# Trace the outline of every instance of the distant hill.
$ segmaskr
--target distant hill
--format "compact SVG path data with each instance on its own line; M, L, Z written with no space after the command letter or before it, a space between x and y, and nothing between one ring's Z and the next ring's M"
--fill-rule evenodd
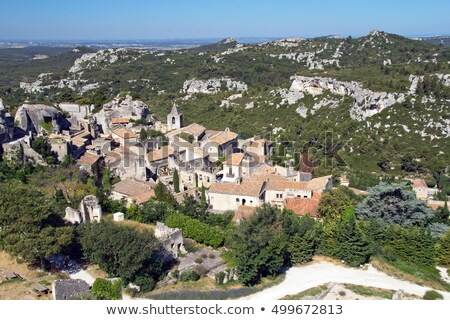
M197 122L212 130L222 130L227 127L245 137L257 134L277 142L277 150L285 153L274 158L275 163L299 160L293 156L312 147L318 147L317 157L323 157L328 152L317 145L330 131L335 139L343 143L342 157L346 160L350 172L360 180L352 186L366 186L382 178L389 179L407 174L430 175L450 164L449 118L450 110L450 48L380 31L373 31L359 38L328 36L310 39L294 38L271 40L262 43L242 44L231 38L193 48L162 51L152 51L141 49L112 48L96 51L84 48L59 52L42 49L17 49L0 52L0 98L12 112L25 101L53 104L64 101L93 104L98 108L121 93L128 92L147 103L154 117L164 120L174 102L178 105L188 123ZM335 167L328 167L316 174L339 173ZM49 55L45 60L32 60L37 53ZM19 82L26 82L20 89Z
M214 43L203 45L189 49L187 49L188 51L193 52L217 52L226 50L235 46L237 43L236 39L230 37Z
M438 45L442 44L443 45L447 47L450 47L450 36L433 36L429 37L423 37L413 38L416 40L422 41L433 44Z

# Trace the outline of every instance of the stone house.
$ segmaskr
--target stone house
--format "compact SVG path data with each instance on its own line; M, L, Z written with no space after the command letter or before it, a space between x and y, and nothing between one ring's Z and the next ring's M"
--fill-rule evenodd
M137 143L138 135L127 128L121 127L114 129L111 133L112 138L116 141L122 146L126 146Z
M167 227L164 223L158 222L155 229L155 237L162 243L164 248L176 258L177 258L180 253L183 254L187 253L184 247L184 241L181 230L177 228L173 228Z
M51 134L49 137L49 143L52 151L56 154L58 162L59 161L63 161L64 157L70 154L71 152L71 142L70 137L63 135L55 134Z
M238 183L215 183L211 185L210 189L206 191L208 201L212 210L220 211L235 210L242 205L253 207L261 206L264 202L266 181L263 179L246 179Z
M183 141L191 143L196 143L201 141L205 136L206 128L196 123L189 124L191 125L173 130L166 134L166 136L169 140L169 144L173 143L171 142ZM191 139L191 141L188 140Z
M414 181L413 179L411 186L414 192L415 192L418 199L425 200L428 198L428 186L424 180L422 179L415 179Z
M332 185L332 176L326 176L313 179L309 181L291 181L275 174L259 174L243 179L242 182L232 183L223 182L213 184L207 192L206 192L211 209L219 211L233 210L237 210L240 205L255 207L261 206L264 202L276 206L280 208L284 208L287 199L297 198L308 199L312 199L314 193L321 193L325 190L331 189Z
M81 169L85 170L87 172L91 175L97 176L101 171L104 163L104 158L100 155L89 152L87 152L79 158L76 162L80 168Z
M225 131L221 131L212 134L207 137L201 141L201 146L205 152L209 154L212 159L217 159L220 157L226 157L234 152L238 145L238 134L233 132L226 128Z

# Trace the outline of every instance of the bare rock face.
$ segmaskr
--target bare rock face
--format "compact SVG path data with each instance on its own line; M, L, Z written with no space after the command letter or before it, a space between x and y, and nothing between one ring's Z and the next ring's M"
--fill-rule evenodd
M218 92L225 88L228 90L245 91L247 90L247 85L243 82L237 81L227 78L222 78L220 79L214 78L206 80L195 80L197 79L186 80L183 85L182 92L189 93L204 93L209 94Z
M41 104L24 104L16 111L15 120L16 126L26 132L32 131L33 133L40 134L44 131L57 132L59 133L62 130L69 130L70 124L68 120L64 118L62 113L54 107Z
M400 289L396 291L393 295L392 299L395 300L403 300L404 298L404 291Z
M350 113L351 117L356 120L361 121L378 113L384 109L396 103L401 103L406 100L404 93L398 93L376 92L363 88L360 83L352 81L353 82L339 81L331 78L317 77L312 77L294 76L290 78L294 80L287 96L292 104L298 98L302 99L302 94L306 93L314 96L322 94L327 91L337 95L346 96L352 96L354 100Z
M65 220L73 224L79 224L82 222L82 218L81 215L79 211L69 207L66 207L65 211L65 215L64 220Z

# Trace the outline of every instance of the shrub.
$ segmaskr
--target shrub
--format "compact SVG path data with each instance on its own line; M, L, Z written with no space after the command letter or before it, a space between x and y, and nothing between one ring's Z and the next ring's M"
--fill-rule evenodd
M197 258L193 261L198 264L204 263L202 262L205 261L201 258Z
M214 259L215 258L215 254L211 253L210 252L209 257L210 259Z
M209 256L208 255L204 253L204 254L201 255L202 258L205 259Z
M424 300L434 300L443 299L443 297L439 292L432 290L428 290L423 297Z
M183 236L193 239L199 242L216 248L222 245L224 241L224 236L222 230L217 227L212 227L196 219L180 214L172 214L167 217L165 222L167 226L174 228L178 228L182 229Z
M184 282L193 281L197 281L200 279L200 275L197 272L193 271L185 271L180 274L179 281Z
M121 300L121 281L119 280L112 282L101 278L97 278L93 284L92 289L92 294L96 300Z
M216 273L215 278L216 284L220 285L224 284L225 276L226 275L225 272L221 271L221 272Z
M151 291L155 288L156 284L155 280L151 277L147 276L137 276L133 283L140 287L141 292L147 292Z

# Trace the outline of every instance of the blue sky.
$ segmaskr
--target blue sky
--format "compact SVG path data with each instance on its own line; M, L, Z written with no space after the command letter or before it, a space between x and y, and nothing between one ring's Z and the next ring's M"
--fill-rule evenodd
M262 0L228 0L224 1L206 0L129 0L125 1L109 0L0 0L1 7L0 26L0 39L35 40L76 40L163 39L241 37L261 37L316 36L335 34L358 36L365 35L371 30L376 29L408 36L450 34L450 1L410 0L389 1L339 0L332 1L274 0L270 1Z

